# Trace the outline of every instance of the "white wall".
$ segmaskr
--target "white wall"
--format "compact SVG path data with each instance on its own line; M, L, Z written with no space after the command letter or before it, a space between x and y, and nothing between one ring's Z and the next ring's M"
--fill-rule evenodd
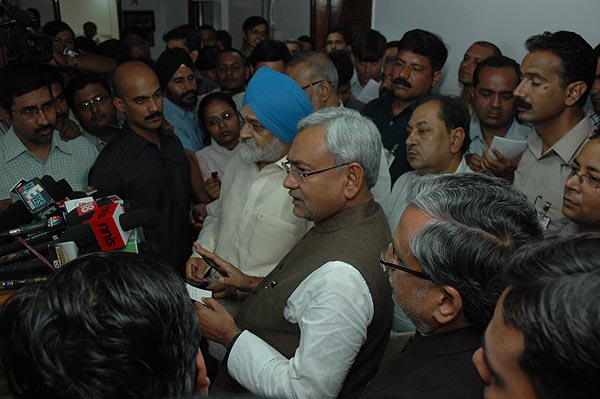
M442 93L456 93L460 90L457 79L458 66L466 49L473 41L482 40L490 41L498 45L506 56L513 58L520 63L525 54L524 41L530 36L544 31L571 30L577 32L594 47L600 42L600 2L596 0L453 0L373 0L373 15L372 26L386 36L388 40L399 40L404 32L416 28L420 28L434 32L441 36L449 49L449 56L443 71L445 77L440 88Z
M83 36L83 24L88 21L94 22L97 26L99 34L106 37L115 38L119 38L119 30L116 4L115 0L96 0L92 1L70 0L60 0L61 17L62 21L66 22L74 31L77 36Z

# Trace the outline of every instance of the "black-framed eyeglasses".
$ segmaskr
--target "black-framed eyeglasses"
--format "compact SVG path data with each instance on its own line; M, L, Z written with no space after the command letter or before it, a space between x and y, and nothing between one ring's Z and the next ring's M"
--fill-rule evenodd
M575 175L578 177L578 182L589 191L593 190L595 194L600 186L600 178L589 175L580 174L580 167L576 165L563 163L561 166L561 170L564 176L566 173L569 179L570 178Z
M302 90L305 90L309 88L317 85L325 81L327 81L326 79L322 79L320 80L319 80L310 84L306 85L302 87L301 86Z
M432 281L432 278L427 274L423 272L413 270L403 266L385 260L387 254L391 252L392 254L392 260L398 259L394 251L392 242L390 242L387 247L384 248L381 253L379 262L381 267L384 272L387 272L390 268L408 273L420 278L426 280Z
M56 103L54 99L50 101L45 103L40 106L35 106L25 107L19 110L15 110L11 108L11 111L18 113L23 116L27 118L31 118L37 115L41 112L45 115L50 111L55 111L55 107Z
M102 104L106 102L111 96L109 95L98 95L93 98L87 101L83 101L78 104L79 109L82 111L87 111L94 104Z
M331 167L311 172L302 172L295 167L291 165L290 161L286 161L281 163L287 173L292 175L296 181L305 182L306 178L321 173L338 168L349 165L350 161L339 165L335 165Z

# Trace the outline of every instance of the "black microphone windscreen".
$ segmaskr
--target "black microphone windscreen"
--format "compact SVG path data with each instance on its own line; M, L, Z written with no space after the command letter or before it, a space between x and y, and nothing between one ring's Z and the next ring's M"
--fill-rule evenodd
M97 241L93 231L90 225L86 223L87 224L81 224L69 227L64 231L60 238L60 242L65 242L72 241L76 243L79 248L84 248L93 245L97 245Z
M54 201L58 202L62 200L74 191L69 184L65 179L61 179L51 186L46 188L48 192Z
M137 209L137 210L126 212L120 215L119 219L119 223L122 229L126 231L139 227L152 227L157 225L160 214L159 212L153 209Z

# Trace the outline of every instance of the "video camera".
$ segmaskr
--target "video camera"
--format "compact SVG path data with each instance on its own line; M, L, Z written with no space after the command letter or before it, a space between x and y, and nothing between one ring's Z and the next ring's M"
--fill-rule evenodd
M37 18L27 11L17 6L10 4L10 0L0 0L0 68L10 63L27 61L36 62L48 62L52 57L52 45L51 38L45 35L30 32L26 28L32 26L37 22Z

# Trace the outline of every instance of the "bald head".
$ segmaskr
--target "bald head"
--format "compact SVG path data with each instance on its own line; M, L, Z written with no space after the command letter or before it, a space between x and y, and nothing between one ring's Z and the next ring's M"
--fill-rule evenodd
M162 92L157 75L147 64L139 61L130 61L120 65L115 71L113 77L113 83L115 94L113 101L115 107L126 115L127 123L130 128L136 132L140 133L147 132L153 132L161 126L163 122L162 112L163 110L163 103Z

